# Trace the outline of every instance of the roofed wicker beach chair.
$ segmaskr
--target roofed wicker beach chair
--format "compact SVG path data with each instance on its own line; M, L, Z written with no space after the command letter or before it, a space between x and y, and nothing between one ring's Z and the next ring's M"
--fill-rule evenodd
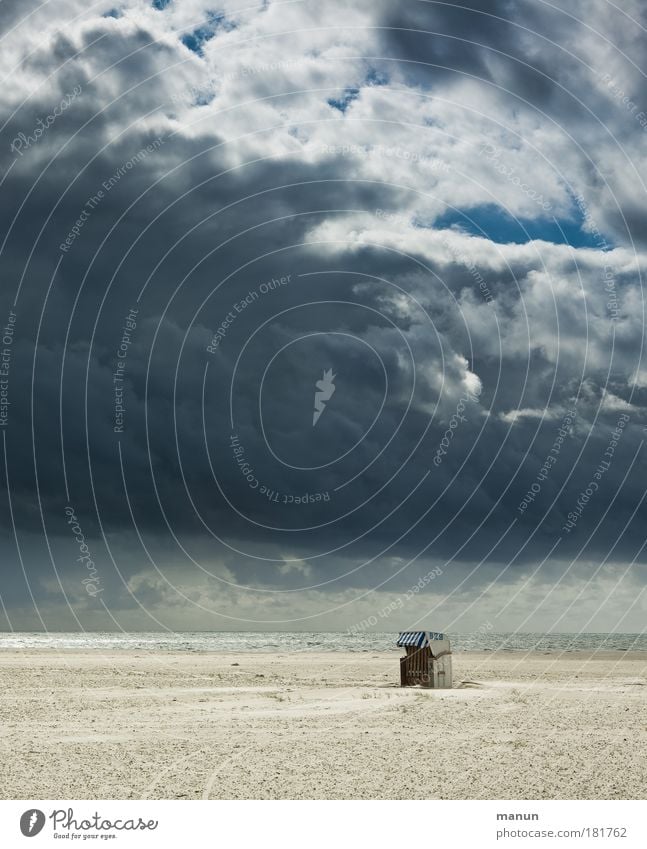
M450 642L446 635L437 632L417 631L404 631L399 634L397 645L406 649L406 655L400 659L400 672L401 686L420 686L432 688L452 688L452 662Z

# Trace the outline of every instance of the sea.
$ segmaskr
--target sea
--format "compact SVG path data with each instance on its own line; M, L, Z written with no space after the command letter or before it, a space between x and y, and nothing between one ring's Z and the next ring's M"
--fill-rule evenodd
M300 652L370 652L396 650L397 632L376 633L276 632L140 632L134 633L116 632L24 633L0 633L0 650L41 649L88 649L144 651L217 652L243 652L247 651L277 653ZM647 633L490 633L452 633L447 635L451 642L452 651L561 652L590 651L647 651Z

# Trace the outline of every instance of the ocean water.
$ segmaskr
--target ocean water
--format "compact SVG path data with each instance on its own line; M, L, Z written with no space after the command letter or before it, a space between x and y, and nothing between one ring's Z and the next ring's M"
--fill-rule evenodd
M251 651L276 653L299 652L363 652L396 650L397 632L369 633L239 632L90 633L14 633L0 633L0 649L85 649L198 652L202 651L225 652ZM521 652L538 651L647 650L647 634L607 633L567 634L513 633L462 634L453 632L449 636L453 651L471 651L476 650Z

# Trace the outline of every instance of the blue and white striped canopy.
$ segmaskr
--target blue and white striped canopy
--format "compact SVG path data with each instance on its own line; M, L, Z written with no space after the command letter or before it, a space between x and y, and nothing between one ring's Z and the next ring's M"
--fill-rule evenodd
M412 631L400 632L397 642L397 647L409 646L422 647L432 640L444 640L444 634L436 632Z

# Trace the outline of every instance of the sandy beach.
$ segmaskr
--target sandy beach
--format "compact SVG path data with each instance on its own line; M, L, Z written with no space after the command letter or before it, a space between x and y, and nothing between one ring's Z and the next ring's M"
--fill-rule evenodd
M398 653L244 654L45 651L29 650L0 652L1 693L2 798L45 799L359 798L398 799L418 798L641 799L647 790L647 652L610 652L593 654L454 653L454 688L448 691L398 687Z

